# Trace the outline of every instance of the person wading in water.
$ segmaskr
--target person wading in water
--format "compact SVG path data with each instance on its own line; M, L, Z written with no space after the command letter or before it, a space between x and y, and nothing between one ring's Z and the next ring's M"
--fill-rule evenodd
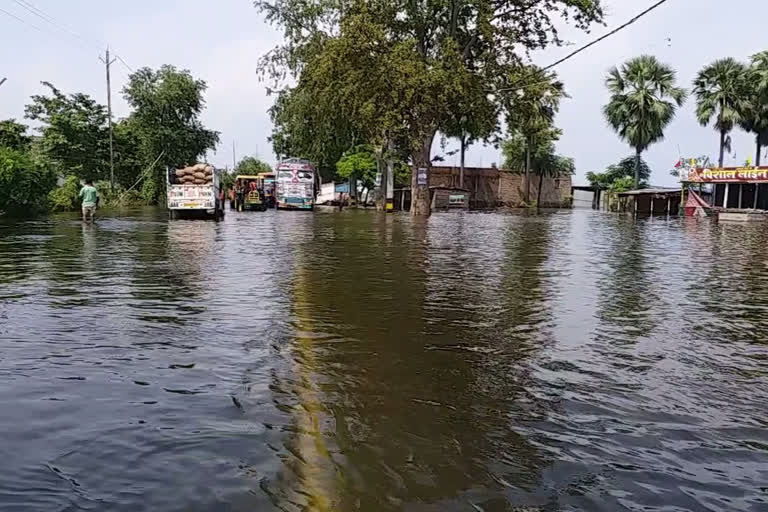
M85 186L83 186L79 193L79 196L82 200L82 213L84 222L89 222L89 216L92 223L95 219L95 214L99 197L97 190L93 185L93 180L87 180Z

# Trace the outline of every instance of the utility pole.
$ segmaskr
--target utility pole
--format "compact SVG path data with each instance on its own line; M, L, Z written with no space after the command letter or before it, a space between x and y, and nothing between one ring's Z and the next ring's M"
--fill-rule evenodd
M232 150L233 166L233 170L236 169L237 166L236 157L235 140L233 140L232 145Z
M114 188L114 166L113 143L113 130L112 115L111 92L111 83L110 68L116 59L110 59L110 55L109 48L107 48L105 58L100 60L105 64L106 68L107 96L108 115L109 125L109 143L110 165L110 185L113 190Z

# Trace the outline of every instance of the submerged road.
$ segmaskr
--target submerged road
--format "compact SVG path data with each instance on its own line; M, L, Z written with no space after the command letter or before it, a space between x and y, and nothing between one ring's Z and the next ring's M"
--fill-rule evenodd
M229 511L277 510L292 511L755 511L768 510L768 227L721 225L693 219L634 219L586 210L541 214L437 214L426 222L362 211L229 213L223 222L168 221L165 212L151 209L104 217L93 227L67 215L23 221L0 219L0 510Z

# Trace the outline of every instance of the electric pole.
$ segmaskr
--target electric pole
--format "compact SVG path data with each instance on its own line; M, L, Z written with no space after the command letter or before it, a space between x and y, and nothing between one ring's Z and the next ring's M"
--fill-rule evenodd
M106 50L106 55L104 59L100 58L101 61L105 64L106 68L107 96L108 117L109 125L109 143L110 165L110 185L113 190L114 188L114 167L113 144L113 130L112 115L111 92L111 85L110 68L116 59L110 59L109 47Z
M233 165L233 169L236 169L237 165L236 160L236 155L235 142L233 139L232 146L232 151Z

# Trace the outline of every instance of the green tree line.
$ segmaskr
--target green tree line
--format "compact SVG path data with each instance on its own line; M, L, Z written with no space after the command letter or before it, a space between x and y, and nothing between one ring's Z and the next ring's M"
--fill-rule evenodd
M628 61L619 68L611 69L606 79L606 85L611 95L609 102L604 108L604 115L608 123L635 152L631 173L627 158L610 167L603 173L588 173L587 178L591 185L615 193L648 184L650 170L642 159L642 153L655 143L664 139L664 132L688 97L688 92L677 85L676 73L671 67L660 62L653 56L643 55ZM730 132L738 126L755 137L755 165L760 165L762 150L768 143L768 50L752 56L747 64L732 58L719 59L701 69L693 81L692 93L695 99L697 121L703 126L712 125L719 135L719 166L723 168L725 152L731 150Z
M129 115L113 123L114 174L110 164L109 137L109 121L106 107L84 93L67 94L48 82L42 82L44 93L32 96L25 108L25 118L34 124L34 129L14 119L0 121L0 209L5 212L76 208L79 185L83 180L94 180L108 202L155 204L162 202L165 196L165 168L194 164L219 142L219 133L203 126L200 116L205 106L204 95L207 83L193 77L190 72L166 65L158 69L142 68L131 74L121 93L132 110Z

